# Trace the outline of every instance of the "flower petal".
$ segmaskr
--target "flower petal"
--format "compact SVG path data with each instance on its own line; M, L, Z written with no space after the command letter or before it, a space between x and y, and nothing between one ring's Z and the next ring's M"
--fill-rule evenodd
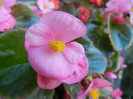
M95 79L91 82L93 82L93 88L95 89L100 88L107 89L111 91L112 91L112 88L109 86L113 84L109 82L108 81L103 79L98 78L96 79Z
M47 78L39 74L37 74L37 82L39 87L45 89L53 89L59 86L62 82L57 80Z
M52 34L51 34L49 29L48 28L48 27L43 24L39 23L35 24L28 29L25 36L26 41L32 45L33 46L41 46L46 45L51 42L52 42Z
M60 40L65 43L75 39L79 37L80 37L86 33L86 28L85 26L80 20L73 16L65 12L59 11L51 11L45 14L41 17L41 23L42 23L49 27L51 30L54 36L55 40Z
M70 75L74 72L75 68L72 63L71 65L65 58L61 52L57 52L55 53L51 48L50 50L49 46L45 46L43 47L30 47L28 51L28 55L29 61L34 70L40 74L48 78L57 79L55 80L62 79L63 79Z
M7 7L11 7L16 4L16 0L2 0L0 1L4 4L2 5L7 8Z
M66 78L62 80L61 81L65 83L70 84L76 83L80 81L85 77L88 70L88 61L85 55L76 65L75 63L76 70L72 73L74 74L72 74Z
M62 52L64 56L70 63L75 63L73 64L80 62L78 61L82 60L85 55L85 53L84 49L82 45L76 42L71 42L67 44L66 45L65 51Z
M16 22L15 18L11 15L9 15L9 19L1 23L0 24L0 32L5 32L3 31L7 30L11 29L15 26Z

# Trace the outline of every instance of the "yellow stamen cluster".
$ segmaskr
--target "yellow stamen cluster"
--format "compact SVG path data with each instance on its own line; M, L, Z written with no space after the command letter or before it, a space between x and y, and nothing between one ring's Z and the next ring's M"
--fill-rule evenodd
M1 1L0 2L0 7L4 6L3 5Z
M49 4L47 4L46 3L45 8L49 8Z
M94 99L98 99L100 95L100 93L96 90L91 90L90 93L90 97Z
M52 39L54 40L50 43L48 43L49 47L52 49L53 49L54 52L63 51L65 50L65 43L61 41L55 41L55 39Z
M86 78L88 81L92 81L93 79L92 75L89 74Z
M132 7L131 12L133 12L133 8Z

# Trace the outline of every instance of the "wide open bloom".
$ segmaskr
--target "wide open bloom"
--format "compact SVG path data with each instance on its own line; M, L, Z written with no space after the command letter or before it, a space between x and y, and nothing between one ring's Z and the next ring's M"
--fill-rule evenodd
M112 95L113 99L123 99L121 97L123 93L118 87L117 89L116 89L111 92L111 97Z
M30 63L33 68L38 74L37 79L38 85L42 88L47 89L51 89L55 88L61 84L62 82L70 84L78 82L83 79L87 72L88 68L88 61L85 55L84 49L82 45L76 42L70 42L70 41L82 36L86 33L86 28L85 26L80 20L69 14L61 11L52 11L43 15L40 20L41 22L34 25L29 28L26 33L25 39L26 39L25 43L25 47L28 53L28 58Z
M90 15L90 11L84 7L82 7L79 9L81 13L79 17L79 19L83 22L85 22L89 19Z
M98 78L93 80L92 80L89 86L86 90L82 89L80 90L76 98L77 99L86 99L87 95L89 98L90 99L98 99L100 95L99 90L98 92L99 88L104 89L108 89L106 90L112 91L112 87L109 87L113 84L103 79Z
M15 18L10 14L11 10L11 8L16 2L16 0L0 0L0 32L5 32L3 31L11 29L15 26L16 22Z
M41 11L43 11L43 13L46 13L52 10L55 10L59 8L59 4L60 4L59 0L37 0L37 4Z

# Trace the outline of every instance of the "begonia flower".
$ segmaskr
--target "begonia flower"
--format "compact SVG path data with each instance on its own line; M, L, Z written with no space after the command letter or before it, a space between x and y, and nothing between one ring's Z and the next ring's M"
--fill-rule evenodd
M105 11L107 14L112 13L116 13L121 15L126 12L128 12L130 15L130 21L132 25L133 23L133 7L132 9L133 5L133 0L109 0L106 4L107 8L105 8Z
M28 53L28 58L30 63L34 70L38 73L37 80L38 85L42 88L47 89L53 89L57 87L63 82L68 84L72 84L81 81L85 76L88 70L88 61L85 55L84 49L82 45L76 42L72 41L73 40L79 37L80 37L86 33L86 28L85 26L80 20L73 16L67 13L60 11L52 11L43 15L40 20L41 23L39 23L35 24L28 29L25 36L26 41L25 42L25 47Z
M132 0L109 0L106 4L107 8L105 8L105 12L108 13L120 13L129 12L131 9L133 5Z
M82 89L81 89L77 95L76 99L86 99L87 95L89 98L90 99L98 99L100 95L99 91L99 87L101 89L106 89L110 91L111 92L112 91L112 87L109 87L113 84L103 79L97 78L98 79L93 79L90 84L88 88L86 90Z
M84 7L82 7L79 9L81 13L79 17L79 19L83 22L85 22L89 19L90 15L90 11Z
M117 89L116 89L111 92L111 97L112 95L113 99L123 99L121 97L123 93L118 87Z
M89 0L90 2L95 4L100 7L101 5L101 1L103 0Z
M107 72L103 74L109 78L114 79L118 78L117 77L117 75L115 73L111 72Z
M11 10L10 8L16 3L16 0L0 0L0 32L5 32L3 31L11 29L15 26L16 22L15 18L10 14Z
M10 8L16 4L16 0L0 0L0 12L4 13L11 12L11 9Z
M37 0L37 4L41 11L43 11L43 13L46 13L50 11L55 10L59 8L59 4L60 4L59 0Z

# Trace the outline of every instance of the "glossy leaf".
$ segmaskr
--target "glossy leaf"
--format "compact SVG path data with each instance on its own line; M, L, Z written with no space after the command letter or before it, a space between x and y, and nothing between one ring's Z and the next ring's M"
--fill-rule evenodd
M85 36L83 36L74 40L75 41L81 44L82 44L85 49L86 52L92 45L92 42Z
M111 14L109 18L108 24L109 38L110 36L111 43L116 51L121 51L126 49L130 46L132 42L133 34L131 27L127 24L125 23L117 24L113 24L113 20L112 22L113 18L113 17Z
M22 18L18 20L17 19L16 27L20 27L27 28L34 24L41 22L39 21L41 20L37 17L33 16L26 16Z
M94 73L98 73L103 74L105 71L107 65L107 61L100 51L96 48L94 47L90 48L87 52L86 50L86 55L88 59L89 64L89 68L88 72Z
M94 44L103 54L103 55L107 57L107 58L112 56L114 54L113 49L110 42L108 35L102 31L101 30L97 25L91 24L89 24L85 27L87 27L87 37L94 42Z
M120 57L119 53L116 52L115 55L110 58L110 61L112 61L112 66L109 66L106 71L109 72L118 71L116 70L120 69Z
M24 42L25 30L21 30L17 29L19 30L14 30L8 31L4 33L0 36L0 71L0 95L12 98L22 97L29 94L37 87L36 80L36 72L33 70L28 62L27 53L25 50L24 46Z
M30 8L29 8L25 5L20 4L16 4L16 5L12 7L12 13L15 18L18 19L22 17L24 17L30 15L34 15L34 14Z

